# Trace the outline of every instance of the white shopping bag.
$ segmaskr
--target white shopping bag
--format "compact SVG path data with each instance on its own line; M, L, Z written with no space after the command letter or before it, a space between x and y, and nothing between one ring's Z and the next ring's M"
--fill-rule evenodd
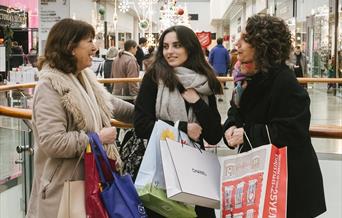
M167 198L166 193L166 189L161 157L160 142L165 140L165 138L170 138L174 140L178 140L180 133L178 129L162 121L158 120L155 125L150 138L141 164L135 181L135 185L139 195L145 207L150 209L166 217L197 217L193 207ZM182 140L186 140L187 136L182 135Z
M166 187L168 198L182 202L198 205L211 208L220 208L220 166L219 161L216 155L207 151L198 149L198 148L182 144L173 140L167 139L165 141L161 141L160 144Z

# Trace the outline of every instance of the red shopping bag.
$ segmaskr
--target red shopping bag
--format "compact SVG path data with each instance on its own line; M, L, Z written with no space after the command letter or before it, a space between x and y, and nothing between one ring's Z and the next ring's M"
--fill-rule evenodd
M229 156L223 158L221 169L221 218L234 217L258 218L269 217L286 218L287 200L287 147L278 148L271 144L255 148L247 152Z
M108 215L103 205L102 201L100 197L100 181L98 172L96 166L96 164L93 153L92 153L90 145L88 143L84 157L85 180L85 198L86 212L87 218L108 218Z

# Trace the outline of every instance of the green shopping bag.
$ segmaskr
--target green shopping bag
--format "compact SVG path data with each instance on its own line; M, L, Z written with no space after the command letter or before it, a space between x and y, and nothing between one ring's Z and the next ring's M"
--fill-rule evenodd
M148 208L165 217L196 217L194 206L171 200L167 198L166 192L166 188L162 164L160 146L160 140L165 140L166 137L174 140L178 140L179 130L162 121L158 120L155 125L153 130L144 155L137 177L135 181L135 185L141 200L146 208Z

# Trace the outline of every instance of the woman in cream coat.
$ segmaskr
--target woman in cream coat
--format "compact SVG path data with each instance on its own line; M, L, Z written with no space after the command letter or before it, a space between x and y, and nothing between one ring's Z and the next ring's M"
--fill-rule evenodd
M77 161L88 142L87 132L94 131L98 132L101 140L105 145L110 157L115 160L119 169L121 162L114 143L116 136L116 129L110 126L110 119L113 115L117 119L127 122L131 122L133 110L133 105L113 97L105 90L104 86L97 82L95 74L87 68L91 65L92 57L96 50L93 40L95 33L92 26L82 21L67 19L63 19L52 27L47 40L44 55L39 61L38 65L39 71L39 80L33 100L33 114L32 119L35 144L34 176L32 190L27 217L42 218L53 218L57 216L64 181L70 178ZM84 179L82 161L72 179L79 180Z

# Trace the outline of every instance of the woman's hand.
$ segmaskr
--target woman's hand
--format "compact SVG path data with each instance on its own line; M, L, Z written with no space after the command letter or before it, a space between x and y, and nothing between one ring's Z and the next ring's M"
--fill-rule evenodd
M198 101L200 98L198 94L195 89L192 88L190 89L185 90L182 94L182 96L186 101L190 103L194 103Z
M235 126L233 126L226 130L225 134L224 134L229 146L232 147L236 148L238 146L243 143L243 137L244 129L242 128L238 128Z
M117 132L115 127L108 127L101 129L99 133L99 137L103 145L104 144L110 144L114 143L115 139L116 141Z
M195 123L188 123L187 126L187 133L189 137L195 141L198 141L200 136L202 132L202 128L199 124Z

